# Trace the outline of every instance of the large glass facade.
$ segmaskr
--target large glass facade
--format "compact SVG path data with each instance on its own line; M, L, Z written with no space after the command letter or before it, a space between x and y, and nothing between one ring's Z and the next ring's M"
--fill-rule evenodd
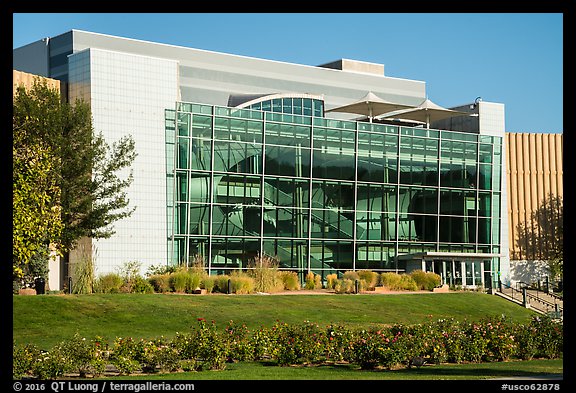
M179 102L175 110L166 110L167 201L169 262L186 264L197 254L202 255L210 272L217 273L245 267L250 260L260 253L278 257L281 268L295 270L303 274L310 271L323 275L355 269L369 269L375 271L402 271L407 266L399 255L428 252L475 253L499 253L500 225L501 138L467 133L403 127L374 123L334 120L312 115L317 104L311 100L312 113L296 114L294 101L270 101L271 109L241 109Z

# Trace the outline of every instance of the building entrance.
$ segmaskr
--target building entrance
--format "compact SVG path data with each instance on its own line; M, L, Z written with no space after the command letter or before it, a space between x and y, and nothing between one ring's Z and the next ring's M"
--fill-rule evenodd
M490 260L474 259L460 259L452 258L450 259L437 259L425 260L426 271L430 271L440 275L442 284L446 284L450 286L459 286L475 288L478 287L491 288Z

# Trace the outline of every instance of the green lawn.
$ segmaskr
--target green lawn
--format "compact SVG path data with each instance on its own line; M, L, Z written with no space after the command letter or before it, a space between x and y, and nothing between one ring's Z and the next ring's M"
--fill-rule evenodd
M460 320L477 320L490 316L505 316L514 321L527 322L535 313L496 296L471 292L454 293L382 295L369 294L349 295L228 295L124 294L64 295L13 296L13 334L15 342L19 344L31 343L46 349L73 336L77 332L88 339L98 335L110 341L117 337L152 338L163 336L170 338L177 332L184 332L197 325L197 318L202 317L209 321L213 320L223 328L231 320L244 323L251 329L271 325L277 320L289 323L297 323L307 320L323 325L338 323L354 326L367 326L377 324L411 324L420 323L430 319L453 318Z
M448 380L488 379L514 377L525 378L547 376L556 376L563 373L562 359L539 359L528 361L517 361L471 364L450 364L428 365L418 368L401 368L397 370L360 370L358 366L345 364L341 365L299 366L281 367L260 362L244 362L228 364L225 370L164 374L157 374L142 376L119 377L124 380L189 380L193 381L206 380Z

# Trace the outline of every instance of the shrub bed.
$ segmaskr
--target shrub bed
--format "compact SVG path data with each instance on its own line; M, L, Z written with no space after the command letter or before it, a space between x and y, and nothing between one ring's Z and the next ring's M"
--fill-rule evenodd
M110 345L99 337L89 341L76 335L68 341L58 344L49 351L43 351L32 345L13 345L13 379L25 378L51 379L74 375L101 375L108 364L114 366L118 374L213 370L223 370L228 362L268 360L282 366L345 362L358 365L363 369L410 367L413 358L422 357L428 364L501 361L510 359L561 358L563 351L563 332L561 324L548 318L533 318L529 324L512 323L502 318L491 318L474 322L461 322L450 319L438 320L415 325L396 325L382 328L352 329L339 325L320 326L309 321L291 325L277 321L273 326L250 331L246 326L232 322L220 331L213 322L209 323L203 318L198 318L198 325L189 332L177 333L173 339L159 338L150 340L126 338L116 338Z

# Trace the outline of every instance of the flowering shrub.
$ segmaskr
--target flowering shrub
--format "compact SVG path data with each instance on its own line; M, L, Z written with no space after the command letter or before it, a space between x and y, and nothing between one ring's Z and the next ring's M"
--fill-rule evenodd
M13 342L13 379L20 379L27 375L31 375L34 363L40 357L41 353L40 349L35 346L30 344L24 345L18 345Z
M389 363L390 357L389 337L385 334L379 331L371 331L361 330L352 343L351 363L352 362L359 364L362 369L374 369L378 364Z
M110 361L118 370L120 374L131 374L141 369L139 358L141 358L141 348L140 343L129 337L127 338L116 338L113 344L111 351Z
M221 334L216 330L216 326L214 321L209 325L204 318L198 318L199 328L193 332L192 339L195 346L193 349L195 351L196 359L198 363L198 369L201 370L207 369L212 370L221 370L225 369L225 364L228 357L227 342L225 335Z
M536 356L547 358L557 358L562 351L563 347L563 335L562 324L553 320L548 317L536 317L531 321L531 325L537 330L538 334L536 338L537 348Z
M357 364L363 369L386 368L391 369L403 365L408 366L413 358L422 356L428 363L501 361L514 358L529 359L534 357L555 358L561 356L563 348L563 333L561 324L549 319L539 317L526 324L513 323L502 318L490 318L473 322L444 319L418 324L365 329L353 329L338 325L321 326L308 321L298 324L276 323L271 326L250 331L246 326L230 321L223 330L218 330L213 320L210 324L203 318L198 318L198 326L186 333L176 333L173 339L160 338L152 340L125 338L116 338L110 348L100 337L90 341L76 335L70 340L57 345L47 352L30 345L13 347L13 378L29 376L40 379L54 379L68 373L91 374L97 375L103 371L106 364L114 365L120 374L130 374L140 370L144 372L220 370L224 369L227 362L273 360L279 365L304 364L319 364L329 362L345 362Z
M95 376L99 376L104 372L107 361L107 353L102 338L97 337L93 340L87 340L76 333L71 340L64 342L60 344L60 353L67 358L66 362L69 366L71 372L78 372L81 377L86 377L87 373Z
M489 361L493 360L500 361L505 361L510 359L517 351L517 344L514 326L503 318L497 318L493 319L486 319L484 322L484 338L487 342L487 353L484 359Z
M335 362L344 361L349 361L353 356L353 345L355 334L352 330L340 325L329 325L326 329L325 334L327 338L326 343L326 349L325 351L326 361L331 361Z
M325 353L327 345L327 337L325 332L319 325L307 321L298 325L290 325L286 323L277 323L273 326L274 336L274 343L277 349L275 352L276 359L280 365L322 363L326 358Z
M41 351L38 356L32 364L31 375L39 379L54 379L62 376L72 370L72 366L66 356L58 345L50 351Z
M253 348L253 360L261 360L270 359L274 354L274 345L271 332L269 328L262 327L257 330L254 330L248 338L249 345Z
M176 371L179 367L179 361L180 359L177 351L168 341L163 338L147 341L142 341L141 358L140 362L143 372L152 373L158 371Z
M231 320L225 330L224 337L226 341L227 351L227 361L231 362L242 361L250 361L254 359L254 344L249 338L250 331L245 324L240 325Z
M530 360L536 356L538 352L538 332L536 326L532 323L528 325L521 325L517 327L515 331L517 342L517 355L520 359L525 360Z

